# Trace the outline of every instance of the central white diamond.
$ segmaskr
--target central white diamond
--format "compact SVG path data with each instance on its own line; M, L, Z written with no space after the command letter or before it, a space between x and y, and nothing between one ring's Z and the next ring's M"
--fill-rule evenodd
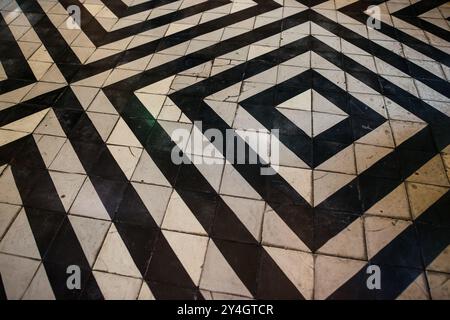
M348 117L348 114L343 111L327 99L315 91L310 89L280 104L276 107L281 113L308 135L312 138L334 126Z

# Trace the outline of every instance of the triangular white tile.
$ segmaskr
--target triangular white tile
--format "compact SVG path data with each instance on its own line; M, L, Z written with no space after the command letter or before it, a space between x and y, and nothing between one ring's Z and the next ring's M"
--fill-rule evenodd
M142 148L142 146L135 136L134 134L122 118L117 122L117 123L107 142L108 144L112 144L128 146Z
M0 203L0 239L3 237L8 228L15 218L18 213L20 209L20 206L3 203Z
M19 26L9 25L9 28L13 36L16 41L22 37L30 28L29 26Z
M350 174L356 174L355 155L354 149L354 145L351 144L315 168L316 170L325 171L330 171L343 173Z
M398 146L400 145L425 127L427 125L423 123L413 122L397 121L391 120L390 123L395 141L396 145Z
M277 171L279 165L294 167L309 168L309 166L292 151L277 138L272 134L271 137L271 151L272 149L270 160L272 167ZM278 147L278 154L277 151L277 145Z
M277 110L280 112L293 123L298 127L306 134L310 137L312 137L312 129L311 112L307 111L297 110L292 109L280 108L277 107Z
M43 264L41 264L39 268L30 285L26 291L22 299L25 300L53 300L56 299L51 286L46 272Z
M328 241L317 250L318 253L328 254L330 255L360 259L366 259L363 223L362 219L358 218L340 232Z
M171 187L172 186L149 155L146 150L144 150L140 159L137 165L134 173L132 177L132 181L140 182L149 183Z
M172 192L172 188L162 186L145 184L141 183L131 183L136 191L156 223L156 224L160 226L164 217L165 212Z
M313 122L312 120L313 126L313 133L314 137L318 136L320 134L325 131L334 126L348 117L349 116L326 113L317 112L313 112Z
M333 64L318 54L314 52L311 52L311 66L314 68L320 68L320 69L315 70L319 72L323 69L324 70L336 70L337 66ZM329 32L322 28L321 29L328 33Z
M104 91L100 90L95 98L89 106L88 109L90 111L96 112L113 114L117 114L117 111L103 92ZM95 90L99 90L96 87Z
M120 167L127 178L130 179L134 171L142 152L141 148L122 146L108 145L108 148L113 156L117 163Z
M367 263L363 261L322 255L317 255L315 263L315 287L314 298L321 300L325 299L335 291L360 270Z
M50 165L58 153L65 142L66 138L47 135L43 136L38 134L34 134L33 136L35 140L46 167L50 166Z
M365 144L381 146L387 147L391 147L391 148L395 147L392 131L390 125L388 121L386 122L365 135L357 140L356 142Z
M447 193L449 189L445 187L408 182L406 183L408 196L409 201L413 218L415 219L417 218L445 194Z
M45 109L41 111L40 111L28 116L10 123L0 128L2 129L6 129L10 130L30 133L33 132L45 116L49 110L50 109Z
M113 84L125 79L130 78L140 73L140 71L123 69L114 69L103 85L105 87Z
M218 191L219 189L225 160L221 158L206 157L194 155L186 154L191 160L194 164L198 170L208 182L214 190ZM216 154L219 152L217 150Z
M376 112L381 116L386 119L388 118L386 111L385 102L385 100L382 95L377 94L377 95L368 94L362 93L352 93L352 96L358 100L362 102L372 109L372 110Z
M79 101L84 110L88 109L89 106L99 92L98 88L87 87L81 86L76 86L72 85L71 88L73 92ZM107 99L106 97L103 98Z
M407 228L411 225L411 222L402 220L397 220L389 218L371 216L365 217L365 229L367 248L367 254L369 259L373 258L374 256L394 239Z
M449 182L442 159L440 153L431 159L422 166L411 175L405 180L412 182L416 182L429 184L445 186L449 186Z
M46 113L45 117L36 129L35 132L36 133L40 134L57 136L64 137L66 136L64 131L61 126L57 117L52 108L51 110Z
M248 199L235 197L225 196L221 196L224 201L239 219L242 223L253 236L256 240L260 240L262 221L265 209L265 202L260 200Z
M395 299L398 300L425 300L429 299L428 286L425 278L425 274L421 273L400 295Z
M450 273L450 266L448 262L450 258L450 244L428 265L427 269L430 270L447 273Z
M138 90L137 91L137 92L141 92L154 94L158 94L163 95L168 93L170 89L173 80L174 80L175 76L170 76L172 77L169 77L149 85Z
M95 50L95 48L91 47L78 47L72 46L71 48L81 63L85 63L90 56L92 55Z
M407 196L406 191L405 184L403 183L396 188L366 211L368 213L373 215L384 216L394 218L408 219L411 217L409 209L409 205Z
M208 243L208 237L188 234L163 230L163 234L171 247L196 286L199 283Z
M229 162L227 161L225 165L224 171L220 188L220 193L222 194L236 196L245 197L255 199L261 199L261 197L255 190Z
M50 55L45 46L43 44L35 53L33 56L31 56L29 60L32 61L38 61L49 62L53 62L53 60Z
M73 85L86 86L100 88L106 80L108 77L111 71L109 70L104 72L103 72L87 78L73 83Z
M178 193L174 190L171 196L163 222L162 227L169 230L180 231L191 233L206 235L207 234L203 227L186 204Z
M422 120L399 105L391 100L386 98L386 106L388 113L390 119L395 120L408 121L415 122L419 122L423 123L423 120Z
M296 251L270 247L264 247L265 251L269 254L278 266L305 298L309 300L313 298L314 278L314 261L313 254Z
M146 108L154 118L157 118L166 99L165 95L154 94L150 94L146 93L136 92L135 94L140 101Z
M146 67L152 58L153 56L151 55L149 55L142 58L134 60L130 62L122 64L116 67L119 69L125 69L130 70L141 71L145 70ZM131 49L129 46L127 49Z
M268 206L264 215L264 220L262 234L262 240L263 244L281 247L309 252L310 250L303 242L290 228L271 207Z
M101 272L94 271L93 273L96 281L106 301L107 300L134 300L138 297L142 281L142 280L134 278L109 273Z
M38 82L33 86L33 87L27 94L23 99L23 101L27 101L44 94L64 87L66 85L64 84L58 83Z
M106 235L110 227L110 222L101 220L69 215L69 219L72 226L90 266L93 265L102 245Z
M87 178L84 183L73 204L69 212L75 214L99 219L110 220L110 217L89 178Z
M182 113L179 120L178 121L178 122L183 123L192 124L193 122L185 115L187 114Z
M84 169L82 165L69 140L66 140L60 151L50 166L50 169L53 170L71 173L75 173L86 174Z
M312 100L312 110L315 112L319 112L335 114L347 116L348 114L334 104L330 101L314 90L313 89Z
M67 20L67 18L66 14L60 14L48 13L47 15L49 19L55 27L57 27L61 25L61 27L65 26L61 24ZM79 29L77 34L80 32ZM65 29L60 29L63 30L67 30ZM40 2L43 3L43 1Z
M64 173L64 172L49 171L50 175L55 186L56 190L63 205L67 213L69 209L84 181L86 176L79 174Z
M119 118L117 115L103 113L93 112L88 111L87 114L89 118L92 122L95 128L99 134L103 141L106 141L114 128Z
M10 300L20 300L29 285L39 266L40 262L38 261L26 258L10 255L0 253L0 271L7 298Z
M67 82L65 78L61 72L56 64L53 64L50 68L43 76L40 80L40 81L51 82L59 83L63 84L67 84Z
M357 176L338 173L321 171L314 171L313 174L314 196L314 206L318 206L322 202L353 180Z
M31 61L28 62L28 63L35 77L38 81L42 78L44 74L48 71L52 64L51 62Z
M25 58L25 59L29 59L34 52L39 48L40 44L40 43L31 42L19 41L17 43L19 46Z
M33 28L31 28L20 38L21 42L31 42L36 43L40 45L41 43L40 39L36 32L35 32Z
M310 204L312 203L312 170L308 169L296 168L280 166L277 172L298 192L300 196L304 199Z
M0 95L0 101L5 102L10 102L16 104L22 101L22 100L27 94L35 85L35 83L29 85L1 94Z
M3 172L0 176L0 202L5 203L13 204L22 205L21 197L16 185L15 180L13 176L12 171L9 165Z
M298 110L311 111L312 95L312 90L310 89L300 94L295 96L284 102L278 105L277 108L281 108L292 109Z
M138 298L138 300L155 300L155 298L153 294L145 281L142 284L142 285Z
M205 103L210 106L213 111L218 115L231 127L236 113L237 108L237 104L233 102L229 102L210 100L204 100Z
M208 247L202 277L200 283L200 288L217 292L223 292L240 295L251 297L252 295L242 282L235 272L221 253L213 241L210 241Z
M386 156L394 150L394 149L384 147L362 144L355 144L355 152L356 162L358 174L360 174L368 169L380 160Z
M79 34L80 31L76 29L59 29L59 31L61 35L68 44L70 44L76 39ZM82 62L80 58L80 62L83 63L87 61L83 60L82 59ZM67 19L66 21L68 21Z
M35 241L34 236L32 231L26 214L25 209L22 209L8 230L6 234L0 243L0 251L3 252L21 256L28 257L36 259L41 259L40 253Z
M94 269L110 273L114 273L134 277L141 277L141 274L135 264L130 254L114 224L111 225L97 259L94 265Z

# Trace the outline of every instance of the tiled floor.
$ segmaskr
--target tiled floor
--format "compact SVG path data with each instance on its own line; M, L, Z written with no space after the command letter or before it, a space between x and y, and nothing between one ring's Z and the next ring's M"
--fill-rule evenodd
M157 0L0 0L0 299L446 299L450 299L450 2L437 0ZM208 128L223 133L232 127L239 135L264 129L268 141L279 141L279 160L271 156L254 164L236 164L232 152L214 153L213 163L197 162L178 164L171 159L173 150L182 150L184 159L200 157L206 149L190 141L172 141L172 133L179 128L206 137ZM379 5L378 18L381 28L367 28L368 5ZM80 289L66 286L73 266L80 267ZM77 28L66 10L70 5L80 9L81 28ZM380 275L381 288L367 286ZM267 167L277 168L274 175L261 175ZM279 128L278 139L272 132Z

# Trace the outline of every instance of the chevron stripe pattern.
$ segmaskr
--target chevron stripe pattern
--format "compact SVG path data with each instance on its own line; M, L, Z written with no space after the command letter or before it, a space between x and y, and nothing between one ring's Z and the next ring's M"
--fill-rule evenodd
M450 2L441 0L0 0L0 300L69 299L98 300L209 299L378 299L450 299ZM279 156L261 154L246 137L257 132L268 143L277 141ZM224 136L224 146L236 141L245 146L245 159L257 156L259 161L240 163L232 149L222 150L212 131ZM379 270L377 287L369 285L374 265ZM174 139L174 131L189 132L187 141ZM79 276L75 288L69 285L74 266ZM180 165L172 160L174 151L185 160ZM271 176L260 174L266 168L276 168ZM192 139L201 137L200 149ZM215 161L191 161L205 157ZM380 26L368 27L369 20Z

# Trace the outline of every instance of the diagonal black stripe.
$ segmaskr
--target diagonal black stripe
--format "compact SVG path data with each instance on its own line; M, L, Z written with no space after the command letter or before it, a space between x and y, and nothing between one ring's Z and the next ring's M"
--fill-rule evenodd
M143 134L143 128L137 128L133 124L133 117L139 114L142 118L141 124L148 126L151 116L135 96L131 98L132 92L116 91L114 94L120 96L120 101L115 99L111 100L125 121L129 121L130 127L159 168L169 181L172 184L206 231L211 230L211 238L216 239L233 239L251 243L253 247L244 247L254 254L247 254L245 262L256 267L260 257L257 253L260 249L254 245L258 243L231 210L216 193L203 176L193 164L184 164L177 166L171 161L171 151L176 146L159 123L152 123L151 135ZM235 258L240 251L245 251L243 247L238 247L233 250L226 250L230 246L229 241L215 241L216 245L234 270L252 294L257 295L255 283L255 279L242 275L245 270L241 260ZM269 268L273 279L292 294L291 299L300 299L301 295L282 271L274 264ZM149 268L151 281L151 275L165 266L160 262L168 259L157 260L152 257ZM105 90L105 94L111 97L113 93ZM215 218L214 225L210 225L213 214ZM205 203L210 203L211 211ZM121 102L126 104L126 108L123 108ZM217 210L212 210L217 204ZM276 298L277 293L273 292Z
M381 22L381 27L378 31L406 45L423 54L432 58L437 61L446 65L446 66L450 66L450 56L443 51L419 40L416 38L404 32L385 23ZM338 10L363 24L367 23L368 16L364 12L368 7L370 5L379 5L387 0L382 0L364 1L360 0L350 4Z
M355 128L370 128L370 132L386 121L384 118L369 107L330 81L314 70L311 69L238 103L256 119L267 128L280 130L280 141L311 167L315 168L366 134L368 130L351 130ZM349 116L331 128L312 138L304 132L287 117L274 107L310 88L313 89L349 115ZM217 79L224 81L230 77L229 73L225 71ZM294 53L291 49L290 54Z
M443 114L409 94L388 82L383 82L383 87L387 96L401 105L405 105L409 108L411 112L419 116L431 124L433 130L438 130L444 124L446 120ZM381 92L381 87L378 81L379 77L347 57L337 52L314 38L310 37L311 44L317 51L321 55L344 70L357 77L363 79L366 84L378 91ZM158 81L166 76L164 70L173 63L168 64L146 72L138 79L127 79L128 84L136 89L145 85ZM355 201L351 202L358 204L354 207L350 208L352 212L361 214L362 210L358 203L358 185L349 185L348 187L341 190L334 199L340 200L342 195L351 196ZM219 55L221 51L221 44L208 48L201 53L207 57L197 60L194 65L197 65L208 59L209 50L214 49ZM348 205L348 203L339 200L337 206L332 209L348 211L347 207L342 208L342 204ZM260 28L266 32L277 27L277 22ZM445 145L446 140L449 135L444 131L441 138L440 145ZM299 24L302 22L299 14L292 23ZM195 99L192 97L184 97L178 92L177 94L185 101ZM244 173L254 178L254 175L248 173L252 170L251 166L247 166L248 171ZM178 60L172 64L177 69L181 69ZM118 99L114 97L113 91L106 90L110 92L109 96L111 100ZM207 117L208 120L217 118L212 112ZM119 90L119 83L110 87L115 87ZM216 128L220 122L213 121ZM260 56L260 60L271 60ZM333 51L334 55L326 54ZM254 183L254 185L263 185L260 183ZM194 109L189 112L194 112L198 109ZM288 215L288 211L286 211L286 220ZM221 127L226 127L222 122ZM331 198L328 203L333 202ZM267 53L267 58L271 55ZM276 61L274 57L271 61ZM354 70L363 70L363 72ZM301 231L296 233L300 235ZM400 97L397 95L404 94ZM249 67L248 70L253 70ZM202 115L201 119L205 118Z
M447 126L450 122L449 118L444 114L410 93L382 77L377 75L342 53L338 52L324 43L312 37L313 45L318 49L316 52L329 61L344 71L350 74L374 90L387 97L418 117L428 123L430 127L438 133L441 140L436 142L441 150L450 143L450 132L446 131L441 132L441 127ZM333 52L333 55L325 54L321 52Z
M425 1L419 1L408 6L400 10L395 12L395 14L397 14L401 16L406 16L415 17L427 12L437 7L447 3L449 1L445 0L427 0Z
M2 94L19 88L30 84L36 81L36 79L15 39L4 19L2 15L0 15L0 39L2 40L0 43L0 60L8 79L0 81L0 94Z
M228 0L218 0L202 2L189 7L174 11L147 21L143 21L117 30L108 32L102 26L78 0L60 0L60 3L66 8L72 5L76 5L80 8L81 14L81 27L82 29L93 43L98 47L120 40L138 33L147 31L170 23L174 21L189 17L202 12L220 7L231 2Z
M399 56L391 51L376 43L339 24L324 16L316 12L312 11L311 14L311 20L333 33L372 55L395 67L401 71L417 79L426 84L438 92L445 96L450 97L450 86L447 81L444 80L435 75L431 72Z
M402 9L392 14L397 17L421 29L429 32L447 41L450 41L450 32L441 28L434 24L420 18L419 17L420 15L429 11L435 8L447 3L447 0L428 0L426 1L420 1Z
M64 90L64 87L59 89L55 90L36 97L23 103L19 103L8 108L0 111L0 126L3 126L15 121L19 120L25 117L48 108L48 106L54 103L58 98Z
M119 0L102 0L103 3L119 18L127 17L137 13L152 9L168 4L178 1L179 0L156 0L148 1L130 6L126 5L123 1Z
M450 193L448 192L433 205L418 217L411 226L407 228L371 259L370 263L367 264L350 279L332 294L327 299L394 299L400 295L425 269L450 243L450 225L448 215L444 214L448 211L450 200ZM366 280L368 276L366 272L367 267L372 264L380 266L381 272L381 290L369 290L366 285ZM396 267L399 265L403 265L412 261L416 263L420 259L420 247L421 247L423 251L424 258L423 263L419 268L408 268ZM446 220L443 225L440 218L445 216ZM420 246L417 242L417 236L420 240Z
M86 65L80 65L80 61L69 46L60 35L57 29L46 16L44 12L37 2L29 2L22 0L17 0L18 4L29 19L32 19L37 14L42 18L34 29L41 40L48 49L49 53L68 82L73 82L81 80L115 67L118 64L123 64L138 59L155 52L160 51L188 40L194 37L202 35L244 20L280 7L280 5L273 1L259 0L255 1L258 5L255 7L249 8L206 22L157 40L149 42L88 64ZM89 11L86 15L90 16Z
M53 183L34 140L31 135L11 143L20 144L22 139L25 145L20 152L12 162L11 167L14 178L25 209L26 214L43 262L50 284L57 299L75 299L81 294L80 290L69 290L66 285L67 276L66 272L68 265L78 265L82 271L82 281L83 289L87 280L92 278L92 272L90 267L75 233L71 226ZM101 294L95 283L94 288Z
M398 15L398 17L407 22L411 24L421 28L423 30L433 34L443 39L448 42L450 41L450 32L449 32L426 20L421 19L416 17L402 16Z
M113 220L118 231L136 265L142 274L145 275L150 258L158 260L158 255L152 252L156 240L160 235L159 228L149 213L142 201L117 164L114 158L96 130L89 118L70 89L68 89L54 110L59 121L107 211ZM163 252L172 262L172 274L166 276L174 277L179 274L179 279L185 279L179 284L195 291L197 287L192 282L174 252L169 247ZM157 298L159 293L151 288Z

